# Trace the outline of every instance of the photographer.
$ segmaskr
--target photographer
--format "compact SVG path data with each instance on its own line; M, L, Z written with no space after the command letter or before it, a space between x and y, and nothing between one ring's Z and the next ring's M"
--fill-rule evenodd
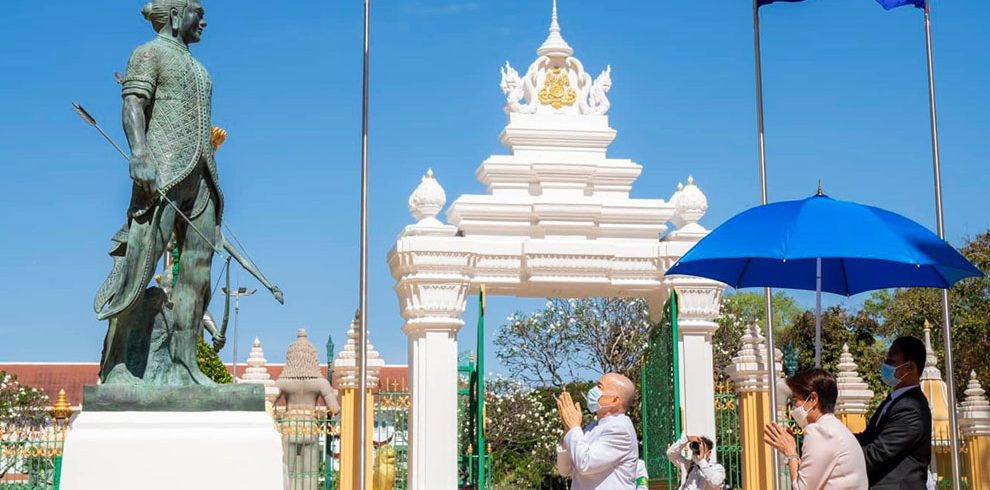
M725 470L719 463L711 463L710 459L714 444L709 438L705 437L683 435L680 439L673 443L667 451L667 457L674 464L680 467L685 475L679 490L720 490L725 477ZM684 455L686 449L690 451L689 457Z

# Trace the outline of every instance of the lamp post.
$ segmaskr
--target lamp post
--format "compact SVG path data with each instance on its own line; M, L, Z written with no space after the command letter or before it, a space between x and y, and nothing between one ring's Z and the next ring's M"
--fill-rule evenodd
M233 343L232 354L232 371L233 383L236 383L237 379L237 351L238 335L239 313L239 300L241 296L249 296L256 293L258 289L248 290L244 287L240 287L235 291L231 292L225 287L221 289L225 295L234 297L235 301L235 319Z

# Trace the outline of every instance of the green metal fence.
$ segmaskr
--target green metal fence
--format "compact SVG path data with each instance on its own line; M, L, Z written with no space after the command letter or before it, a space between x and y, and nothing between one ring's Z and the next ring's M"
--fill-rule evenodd
M952 489L951 444L948 428L935 429L932 440L932 459L930 469L935 482L935 489ZM962 489L972 489L971 474L968 463L968 456L969 449L965 439L960 438L960 484Z
M0 489L9 490L58 490L64 440L68 430L57 427L49 427L28 429L24 428L0 428Z
M385 383L375 395L373 438L375 449L372 475L373 489L378 490L403 490L407 488L408 472L408 416L410 397L406 386L393 381L391 384Z
M649 336L644 365L641 371L641 407L643 434L643 459L650 475L650 488L677 488L679 480L678 469L666 458L666 450L681 434L681 409L679 396L677 311L676 295L672 295L665 307L663 320L654 326Z
M739 420L737 398L731 382L727 381L715 384L715 393L716 449L718 462L724 467L726 474L724 485L734 490L741 490L742 478L742 455L741 432Z
M313 410L287 409L278 406L275 411L275 424L283 439L283 459L290 490L336 490L339 467L339 440L336 435L339 429L339 420L322 407Z

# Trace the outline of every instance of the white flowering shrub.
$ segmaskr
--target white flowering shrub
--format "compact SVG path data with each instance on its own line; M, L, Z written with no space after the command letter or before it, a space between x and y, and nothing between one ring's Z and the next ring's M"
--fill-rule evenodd
M45 425L48 421L48 415L45 408L49 400L45 394L37 389L25 386L18 382L16 376L0 370L0 427L21 426L31 426L35 427Z

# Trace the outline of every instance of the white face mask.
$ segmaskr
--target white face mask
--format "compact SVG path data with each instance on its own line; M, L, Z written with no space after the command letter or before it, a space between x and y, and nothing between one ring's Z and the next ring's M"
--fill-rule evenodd
M790 414L791 416L799 426L799 427L803 429L809 424L808 417L808 413L809 411L803 406L808 403L807 398L801 407L796 406L791 410Z

